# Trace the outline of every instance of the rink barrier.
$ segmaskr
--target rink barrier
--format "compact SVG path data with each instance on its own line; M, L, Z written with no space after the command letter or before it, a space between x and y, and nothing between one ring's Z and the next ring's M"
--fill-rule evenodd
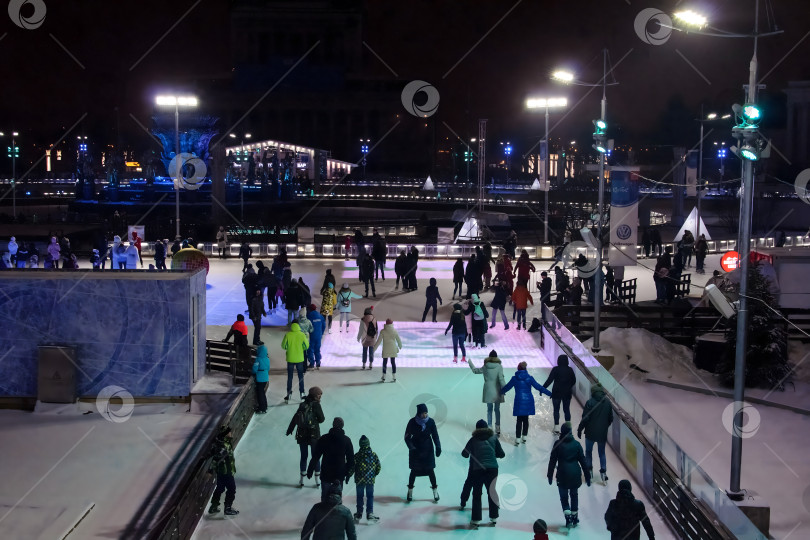
M144 501L142 507L152 511L157 507L165 511L151 526L137 530L129 529L123 538L158 540L185 540L191 537L205 511L216 484L216 474L210 471L211 461L210 451L219 427L225 425L232 429L233 447L235 452L253 416L256 405L254 380L251 376L242 388L228 410L218 422L212 415L208 434L203 443L195 447L196 454L193 458L193 465L186 468L181 478L167 482L165 475L162 483L170 485L170 494L157 494L153 497Z
M737 538L749 540L767 540L743 512L712 479L652 418L635 399L556 317L544 304L543 309L545 318L540 342L545 356L553 361L561 354L566 354L576 375L574 396L584 406L590 395L590 387L598 381L604 388L615 414L608 436L608 443L620 458L629 472L655 505L647 511L655 510L661 513L674 533L681 539L696 540L729 540Z

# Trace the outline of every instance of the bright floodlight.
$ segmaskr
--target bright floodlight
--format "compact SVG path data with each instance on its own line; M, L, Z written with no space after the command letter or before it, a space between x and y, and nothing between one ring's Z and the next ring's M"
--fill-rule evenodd
M743 108L743 115L747 120L752 121L759 120L761 117L761 112L759 108L755 105L750 104L746 104Z
M701 28L707 25L707 18L691 10L685 10L674 14L675 18L679 21L689 26Z
M229 136L231 138L236 138L236 135L234 133L230 133Z
M250 139L252 136L252 134L250 133L246 133L245 136L245 138Z
M567 98L560 97L558 98L528 98L526 101L526 107L530 109L539 108L561 108L567 106Z
M713 119L717 118L717 114L715 113L711 113L707 115L707 119L709 120L713 120Z
M163 95L156 97L155 102L158 106L184 106L195 107L199 104L197 98L192 96L173 96Z
M731 116L731 114L726 114L722 116L721 119L729 119Z
M574 74L568 71L562 70L556 70L552 75L552 79L560 81L569 83L574 81Z

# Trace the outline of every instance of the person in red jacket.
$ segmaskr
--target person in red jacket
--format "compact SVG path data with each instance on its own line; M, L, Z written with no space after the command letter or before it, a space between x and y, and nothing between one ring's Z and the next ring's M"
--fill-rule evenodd
M142 237L141 239L136 231L132 231L132 241L137 249L138 253L138 257L140 262L140 266L143 267L143 263L141 253Z
M231 336L234 336L234 344L238 346L247 346L248 344L247 340L248 330L245 320L244 315L238 313L236 322L233 323L227 335L222 341L227 342Z
M512 294L512 301L517 312L517 320L516 329L519 331L522 319L523 329L526 330L526 312L529 301L533 306L533 299L527 287L527 282L518 278L517 286Z
M530 273L535 271L534 265L530 262L528 253L526 250L522 250L519 258L515 266L513 277L517 277L517 281L524 281L528 283L530 277Z

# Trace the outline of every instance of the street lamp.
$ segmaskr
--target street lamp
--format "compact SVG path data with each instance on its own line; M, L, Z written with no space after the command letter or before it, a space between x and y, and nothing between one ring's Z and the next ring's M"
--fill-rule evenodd
M19 156L19 147L16 146L16 139L19 135L19 133L15 131L11 133L12 139L11 146L7 147L8 151L7 152L8 157L12 159L12 184L13 216L16 221L16 160ZM4 136L4 132L0 132L0 137Z
M603 77L599 83L587 83L577 80L572 73L562 70L555 71L552 78L560 82L582 86L602 88L601 113L600 119L594 121L595 129L594 135L595 143L594 148L599 152L599 163L598 220L597 253L597 270L594 276L594 333L592 351L596 353L600 352L600 320L602 296L602 266L603 262L602 241L605 177L605 165L608 148L606 136L606 86L618 85L618 81L607 82L608 72L607 68L608 50L603 48Z
M763 141L757 127L762 113L756 105L758 85L757 78L757 47L759 38L779 34L781 30L759 32L759 0L755 0L754 25L753 32L749 34L727 32L708 25L707 19L693 12L675 14L675 20L687 27L672 26L673 30L688 32L692 31L702 35L729 38L754 38L754 48L749 67L745 106L734 105L733 109L740 122L732 130L732 134L739 139L740 148L730 149L741 157L742 165L742 195L740 199L740 212L737 248L739 255L740 282L739 287L739 307L737 313L737 328L735 356L733 418L730 482L728 496L735 501L745 498L740 486L742 447L742 435L747 339L748 268L749 262L754 179L753 162L768 156L769 146L762 150Z
M366 175L367 155L369 152L369 147L370 139L366 139L360 138L361 146L361 151L363 155L362 163L363 167L363 178L365 181Z
M179 158L180 151L179 132L179 107L194 107L198 106L198 99L193 96L160 95L155 98L155 104L158 106L173 106L175 111L175 156L177 160L176 165L176 176L174 179L176 199L175 209L176 237L180 238L180 211L179 207L180 193L180 175L182 175L182 164Z
M239 181L240 187L240 219L244 222L244 183L240 175ZM244 141L252 138L252 133L246 133L242 136L238 136L234 133L229 133L229 137L233 139L240 138L240 145L244 146ZM237 160L239 159L237 156Z
M704 117L697 120L700 124L699 155L697 173L697 216L696 233L695 238L699 239L701 232L701 204L702 198L701 194L702 188L705 183L702 177L703 154L704 124L728 119L732 116L730 115L724 115L720 118L715 112L711 112Z
M548 138L549 132L549 108L563 108L567 106L567 98L563 97L556 97L554 98L528 98L525 105L529 109L541 108L545 109L545 132L543 140L543 144L545 148L545 158L543 167L545 193L544 210L545 214L544 233L544 243L549 244L548 232L549 210L550 173L549 150ZM571 75L569 82L573 80L573 75L563 72L557 72L562 78L559 80L565 80L566 75ZM542 146L541 148L541 158L542 156Z
M509 175L511 163L511 156L513 148L508 141L504 147L504 153L506 157L506 183L508 187L509 181Z

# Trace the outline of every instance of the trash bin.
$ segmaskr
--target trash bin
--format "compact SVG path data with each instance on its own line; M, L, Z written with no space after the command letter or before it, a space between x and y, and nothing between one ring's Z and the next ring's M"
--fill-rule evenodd
M76 351L73 347L51 346L38 346L38 374L37 397L38 401L49 403L74 403L76 399Z

